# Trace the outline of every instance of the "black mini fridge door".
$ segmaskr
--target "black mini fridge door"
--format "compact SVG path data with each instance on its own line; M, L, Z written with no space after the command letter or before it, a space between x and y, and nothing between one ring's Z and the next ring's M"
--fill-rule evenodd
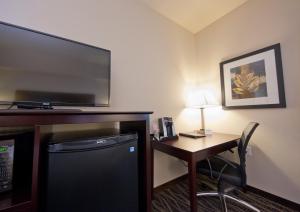
M45 190L46 191L42 211L51 212L136 212L139 210L138 187L138 170L137 135L134 134L130 135L123 135L112 137L52 144L48 145L48 153L46 177Z

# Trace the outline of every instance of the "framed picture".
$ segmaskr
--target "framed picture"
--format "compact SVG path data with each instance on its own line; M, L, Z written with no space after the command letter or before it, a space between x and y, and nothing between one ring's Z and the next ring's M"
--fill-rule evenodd
M224 61L220 63L222 97L222 104L224 109L240 109L263 108L281 108L286 107L282 66L280 44L276 44L235 58Z

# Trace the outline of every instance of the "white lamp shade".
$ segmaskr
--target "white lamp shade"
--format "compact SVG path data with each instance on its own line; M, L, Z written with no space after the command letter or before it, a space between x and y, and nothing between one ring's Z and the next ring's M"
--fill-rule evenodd
M219 104L215 97L210 93L206 91L195 91L188 94L187 103L187 107L194 108L204 108L211 107L219 105Z

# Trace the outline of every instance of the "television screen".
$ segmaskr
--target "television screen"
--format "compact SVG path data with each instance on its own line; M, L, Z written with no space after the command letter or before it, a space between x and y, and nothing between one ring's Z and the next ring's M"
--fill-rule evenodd
M108 106L110 94L110 51L103 49L62 38L0 22L0 104L6 104L30 102L46 102L58 106Z

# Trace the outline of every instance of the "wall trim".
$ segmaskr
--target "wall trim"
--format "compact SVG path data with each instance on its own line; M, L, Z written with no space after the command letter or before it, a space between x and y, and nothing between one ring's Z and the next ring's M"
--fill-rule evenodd
M275 202L280 203L280 204L295 210L298 211L300 211L300 204L297 203L286 199L278 196L276 195L265 191L249 185L247 185L246 188L246 190L248 190L254 193L260 194L259 195L264 197Z
M262 190L252 186L248 185L246 186L246 190L247 190L260 195L268 199L281 204L282 205L295 210L298 211L300 211L300 204L297 203L283 198L276 195ZM165 183L154 188L154 192L159 192L170 187L175 184L179 182L188 178L188 174L184 174L184 175L178 177L172 180Z
M154 192L159 192L170 187L175 184L186 179L188 176L188 174L183 174L185 175L182 175L172 180L162 184L154 188Z

